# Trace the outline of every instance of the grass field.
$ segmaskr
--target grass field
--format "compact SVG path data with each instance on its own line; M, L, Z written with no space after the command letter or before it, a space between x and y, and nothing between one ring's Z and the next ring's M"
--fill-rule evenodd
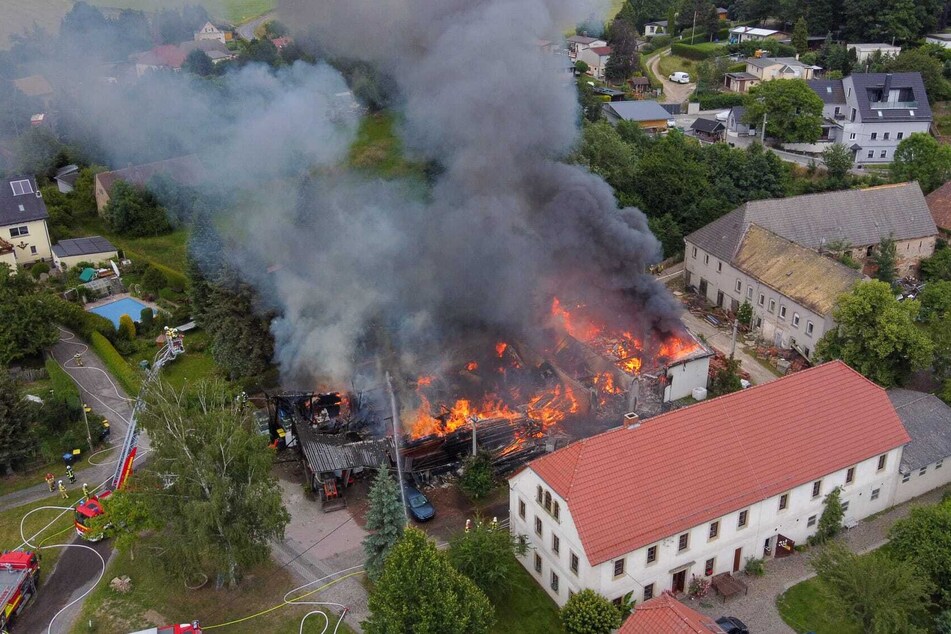
M99 218L86 222L81 226L73 228L66 237L80 237L92 235L100 235L106 238L119 249L126 250L132 252L126 256L134 259L136 255L140 255L179 272L185 272L187 264L187 252L188 230L184 228L159 236L134 238L122 236L110 232Z
M356 137L350 151L349 162L351 167L376 173L386 178L413 176L422 176L422 165L408 160L403 156L401 142L394 130L395 123L393 115L389 114L367 115L361 122Z
M699 62L674 55L661 56L658 63L658 67L664 77L667 77L675 72L682 71L689 73L691 77L691 81L696 81L696 67Z
M557 606L519 563L516 567L518 571L513 587L504 601L496 605L496 625L491 631L495 634L556 634L564 631L560 619Z
M6 510L0 512L0 550L7 550L21 546L20 529L20 520L30 510L44 506L67 506L70 502L75 503L78 498L77 493L73 491L70 500L63 500L57 495L40 501ZM69 542L73 535L73 512L67 512L39 536L34 545L44 545ZM44 510L32 514L24 523L24 535L29 538L62 512L58 510ZM58 548L40 549L41 559L40 563L44 578L48 575L62 551Z
M237 24L248 20L274 9L276 5L276 0L89 0L90 4L103 7L118 8L128 8L146 11L155 11L165 8L179 8L186 4L199 5L204 7L212 17L225 20Z
M856 624L839 620L830 613L828 602L821 589L820 584L816 577L795 585L777 599L777 606L784 621L798 633L811 632L818 634L860 634L860 629Z

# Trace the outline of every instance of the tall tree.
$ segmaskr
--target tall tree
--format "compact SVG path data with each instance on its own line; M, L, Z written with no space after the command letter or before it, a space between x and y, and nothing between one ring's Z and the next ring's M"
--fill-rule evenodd
M821 136L823 101L802 79L787 80L779 79L760 84L750 89L744 121L753 125L761 126L764 115L767 117L766 134L785 142L804 142L813 143Z
M366 569L369 577L374 580L378 579L382 573L386 559L393 547L402 537L406 523L406 517L398 484L393 480L384 464L379 470L369 492L366 528L369 533L363 541L363 545L366 556Z
M951 147L940 143L927 133L914 133L899 143L890 167L893 179L899 181L908 181L917 180L923 191L929 193L951 178Z
M810 543L815 544L823 544L836 537L841 530L843 520L844 516L844 512L841 501L841 487L836 487L823 499L823 510L818 522L816 533L810 539Z
M927 611L931 586L907 560L891 557L880 549L864 555L855 555L839 544L830 544L818 552L810 562L817 573L819 581L830 601L832 609L845 621L858 623L862 632L869 634L921 631L914 627L928 618Z
M725 360L724 365L716 371L710 382L710 394L712 397L719 396L735 392L742 389L741 379L739 375L740 364L739 360L731 357Z
M938 378L944 379L951 378L951 281L941 280L929 282L917 297L921 304L920 318L934 346L934 355L933 368Z
M384 566L383 572L369 598L370 617L362 624L367 634L404 634L409 631L424 634L485 634L495 621L494 611L486 595L469 579L454 569L442 552L417 528L407 528L403 536L391 551Z
M273 456L266 438L257 433L249 408L222 384L203 381L187 385L180 392L163 382L151 388L140 419L141 428L149 434L152 456L147 468L155 474L173 474L172 484L166 489L157 488L143 489L152 509L152 515L161 519L162 528L159 536L168 553L162 559L170 565L170 572L181 575L193 570L210 570L233 586L244 570L269 558L271 539L282 539L290 518L283 504L279 487L271 472Z
M605 121L585 124L582 129L582 133L575 151L572 156L572 161L585 166L592 172L602 177L619 192L629 192L633 187L634 167L636 156L634 148L620 137L616 128Z
M54 344L58 338L58 331L54 324L54 314L51 306L38 291L36 283L24 269L12 274L8 265L0 263L0 366L4 367L13 361L38 354L45 348Z
M199 76L206 77L214 73L214 65L211 59L206 52L200 49L195 49L187 55L182 65L183 69Z
M826 333L816 345L815 354L818 360L840 359L862 374L881 385L888 387L897 384L913 371L925 368L932 362L933 344L915 324L921 305L916 301L897 302L890 285L880 281L873 280L857 284L851 292L839 298L833 311L836 327Z
M714 4L710 2L704 2L700 7L698 11L698 26L702 26L707 35L707 41L713 41L716 37L721 23L719 19L719 15Z
M155 236L169 232L172 228L165 210L148 190L119 180L113 186L109 202L103 210L104 217L112 230L123 235L134 237Z
M924 278L929 281L947 280L951 282L951 248L946 247L937 249L932 256L921 261L921 271Z
M854 159L851 151L847 149L844 145L834 143L827 148L822 154L823 162L826 168L826 172L829 179L834 188L842 188L848 185L849 170L852 168Z
M611 602L601 595L590 589L584 589L571 597L560 611L561 621L567 634L608 634L620 627L622 620L622 614Z
M608 35L608 42L612 49L611 54L605 67L605 79L614 82L621 82L629 78L639 66L639 57L637 51L637 30L626 21L617 21L611 25Z
M6 367L0 366L0 475L10 474L24 462L33 455L35 446L34 433L31 424L31 408L28 401L24 400L16 383L11 377ZM0 269L0 276L5 273Z
M939 602L944 609L951 608L951 501L945 500L937 504L913 507L908 516L895 522L889 532L889 550L895 558L912 564L933 583L938 592Z
M800 16L795 24L792 35L792 44L796 49L799 54L805 54L808 50L808 36L809 32L805 17Z
M872 260L876 267L875 278L890 285L894 285L896 281L897 275L896 262L897 264L897 248L895 240L890 237L884 237L877 246L872 257Z
M944 73L944 62L935 54L930 54L934 49L922 48L904 50L896 57L887 57L883 59L883 72L920 72L929 102L933 103L951 98L951 85Z
M485 521L477 517L465 531L458 533L450 540L448 552L449 561L458 571L473 581L488 596L498 600L511 590L519 573L519 565L514 556L527 553L527 543L524 537L514 535L505 527L500 526L497 521Z
M101 500L105 513L86 521L91 535L102 535L111 539L118 550L129 553L132 561L135 556L134 548L142 533L149 530L158 530L162 528L161 514L155 514L147 495L136 490L139 481L149 487L157 488L163 485L153 477L147 475L141 478L137 476L131 479L124 488Z

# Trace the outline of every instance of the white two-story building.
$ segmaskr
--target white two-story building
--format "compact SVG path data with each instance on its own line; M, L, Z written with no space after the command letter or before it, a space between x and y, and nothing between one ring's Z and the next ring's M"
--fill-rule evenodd
M885 391L837 360L793 375L584 439L536 460L509 479L511 531L526 536L532 547L519 560L560 606L574 593L588 587L614 601L630 593L640 604L667 590L683 594L693 576L705 577L742 570L750 558L784 557L816 531L825 496L840 486L846 521L859 520L891 506L903 446L910 440Z
M46 221L49 215L44 201L34 178L25 176L14 176L0 180L0 238L5 243L0 250L3 256L0 260L20 266L31 264L38 261L50 261L52 257L51 245ZM13 263L9 260L11 253L13 257Z

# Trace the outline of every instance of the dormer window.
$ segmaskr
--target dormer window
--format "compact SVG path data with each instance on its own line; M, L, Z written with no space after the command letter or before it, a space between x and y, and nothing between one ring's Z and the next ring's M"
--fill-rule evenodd
M10 184L14 196L17 196L34 193L33 190L31 180L18 180L16 181L11 181Z

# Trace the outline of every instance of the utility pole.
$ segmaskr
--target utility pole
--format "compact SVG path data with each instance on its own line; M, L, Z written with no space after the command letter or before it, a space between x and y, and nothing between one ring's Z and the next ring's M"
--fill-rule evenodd
M764 110L762 126L761 133L761 144L765 146L765 132L767 120L767 114L765 110Z
M477 444L477 434L476 429L477 417L473 416L469 418L472 428L472 456L475 457L478 451Z
M738 327L738 319L735 318L733 322L732 334L731 345L731 351L730 358L732 359L734 358L736 343L736 339Z
M389 372L387 370L385 377L390 398L391 404L391 413L393 424L393 436L396 454L395 458L397 469L398 479L398 483L403 506L404 517L408 523L408 518L406 498L402 473L402 458L400 453L399 436L399 423L396 402Z
M86 403L82 403L82 407L83 417L87 433L87 439L90 449L90 454L94 453L93 452L93 447L90 430L88 422L87 413L91 410Z
M694 43L696 24L697 12L695 9L693 19L693 24L691 36L691 45L695 44Z

